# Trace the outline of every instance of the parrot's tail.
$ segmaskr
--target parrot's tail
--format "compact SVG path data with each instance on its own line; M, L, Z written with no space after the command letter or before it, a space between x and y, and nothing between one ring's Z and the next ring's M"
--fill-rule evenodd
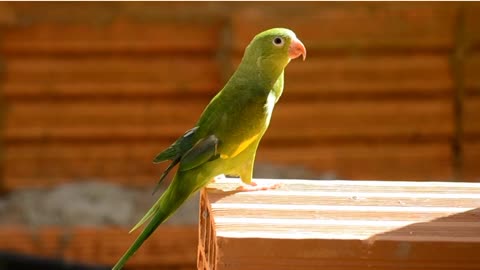
M130 247L111 270L120 270L131 256L135 253L148 237L152 234L155 229L172 215L195 190L185 189L185 185L181 185L181 179L177 179L178 174L177 174L171 184L167 189L152 207L138 223L133 228L130 232L134 231L147 221L150 220L148 224Z

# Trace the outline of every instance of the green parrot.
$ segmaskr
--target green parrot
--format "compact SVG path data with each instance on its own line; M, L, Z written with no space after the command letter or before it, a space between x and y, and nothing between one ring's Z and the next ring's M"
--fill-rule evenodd
M170 164L161 176L156 189L172 168L178 165L178 169L171 183L167 189L145 215L131 231L133 231L148 221L148 223L135 241L112 269L119 270L161 223L171 216L191 195L206 185L215 177L223 174L239 176L243 182L249 186L240 185L239 190L247 191L265 189L274 187L261 187L252 182L253 165L258 145L269 124L274 107L283 92L284 82L284 70L291 59L302 56L305 61L306 53L305 47L292 30L282 28L276 28L267 30L256 35L247 47L243 57L237 69L221 91L214 97L205 109L195 127L188 131L165 150L155 157L154 163L172 160Z

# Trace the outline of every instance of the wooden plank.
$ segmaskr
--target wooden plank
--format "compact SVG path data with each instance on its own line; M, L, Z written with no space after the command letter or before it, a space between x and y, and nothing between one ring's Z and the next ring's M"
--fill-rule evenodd
M237 51L242 51L255 34L265 29L283 26L288 19L288 27L294 30L311 51L330 50L383 49L390 50L413 49L417 50L448 49L453 48L455 20L457 10L451 5L415 5L404 3L380 3L360 5L336 5L319 3L311 7L288 7L279 10L274 14L268 12L269 8L260 8L253 6L235 10L232 25L234 36L233 43Z
M151 162L156 153L164 149L153 144L148 147L136 147L126 143L113 144L79 145L74 143L67 145L57 143L48 145L32 145L23 147L9 147L10 154L5 162L4 188L8 190L15 190L30 187L48 187L67 182L80 181L99 180L137 187L152 187L165 168L167 164L155 165Z
M283 147L263 145L260 146L257 157L258 162L265 162L290 166L304 166L320 173L332 174L341 179L373 179L378 180L382 179L405 180L448 180L453 178L452 158L453 154L449 143L391 143L381 142L374 144L351 143L325 144L316 144L312 143L299 146L290 147L287 145Z
M55 5L51 3L13 3L13 2L8 5L15 15L12 25L29 23L33 24L35 23L48 21L70 23L74 22L87 21L92 24L99 23L105 23L111 21L111 16L118 10L114 5L105 3L67 3Z
M444 158L449 156L448 142L430 143L417 143L413 142L393 143L380 142L376 143L341 143L337 144L329 143L286 145L282 147L265 142L260 144L259 151L259 158L285 163L291 162L296 164L312 160L312 162L323 160L322 164L332 164L332 162L351 159L351 163L362 159L369 160L368 155L372 160L386 159L385 162L394 157L407 159L426 159L436 156ZM62 159L71 160L81 159L88 160L102 159L107 160L115 160L130 159L142 162L150 162L156 154L166 148L171 142L165 141L123 142L119 143L107 142L90 143L62 142L54 142L11 144L6 147L6 162L17 162L21 160L29 160L33 161Z
M142 248L142 252L138 252L129 264L130 266L155 265L181 265L193 267L195 264L195 259L198 235L196 228L189 226L180 226L178 227L168 226L156 232L152 235L152 240L147 241ZM138 234L131 235L125 234L125 229L116 233L112 233L104 238L112 241L102 241L100 248L102 251L102 259L104 263L112 264L117 261L119 257L133 241ZM171 238L171 241L166 241L165 237ZM162 250L161 256L159 256L158 250Z
M296 101L288 96L278 106L274 113L271 128L266 136L266 140L323 140L336 139L351 140L361 138L436 138L449 139L453 133L452 106L450 100L376 100L342 100L336 101L322 100ZM193 126L208 102L201 103L189 100L179 100L173 105L169 102L130 103L126 102L64 102L14 103L10 106L5 135L7 141L21 140L26 141L50 139L54 140L77 139L85 140L108 139L176 138Z
M316 144L290 145L286 142L283 147L264 141L259 150L258 161L291 166L304 166L315 170L319 173L332 173L340 177L350 179L380 179L388 176L393 179L415 180L424 179L452 179L451 163L452 159L452 152L448 142L438 143L421 143L407 142L394 144L385 142L373 144L345 143ZM36 177L54 177L59 179L101 177L135 178L146 173L151 176L148 183L159 175L164 165L159 167L151 165L151 158L169 144L166 140L164 145L147 144L135 146L120 142L116 146L102 147L97 144L85 145L73 141L64 146L57 143L36 143L23 150L16 144L8 146L6 150L6 166L5 170L6 180L15 184L20 176L34 179Z
M80 181L100 181L117 185L134 188L142 188L149 187L153 189L155 186L161 173L161 172L154 175L140 174L134 176L130 175L112 176L104 176L100 174L88 174L84 173L85 177L71 178L65 178L64 174L60 176L36 175L33 177L22 177L8 178L2 183L4 191L9 192L19 190L34 189L49 188L68 183L77 183ZM170 178L167 179L169 182Z
M22 229L17 226L12 225L6 226L8 225L2 225L0 232L0 250L13 252L17 252L25 254L34 254L37 250L34 242L31 233L26 231ZM13 242L12 239L16 239Z
M106 227L90 228L74 226L69 229L57 227L45 227L36 231L23 225L0 225L0 250L67 260L73 262L88 262L92 264L113 265L133 241L139 233L129 234L127 228L110 228ZM128 269L144 269L140 267L149 267L159 269L167 269L187 267L194 269L198 234L196 226L181 225L173 226L161 226L156 231L142 247L141 251L128 262ZM13 236L16 241L11 241Z
M183 82L174 78L172 80L157 82L104 82L100 83L92 82L56 82L40 84L34 82L24 83L17 81L4 83L3 92L6 100L11 102L16 99L35 98L36 100L40 99L57 98L88 98L92 99L104 97L107 98L128 98L129 100L146 98L181 97L186 98L191 96L200 99L206 97L211 97L219 91L220 87L220 82L212 80L204 80Z
M355 54L349 55L331 55L317 54L309 55L308 60L304 62L294 61L290 63L286 70L286 88L289 94L329 97L334 95L361 96L368 94L378 97L380 95L386 96L390 95L403 96L415 94L416 96L435 95L451 95L454 88L449 54L437 54L414 52L407 55L400 55L396 54L382 55ZM241 60L241 56L234 56L234 65L237 66Z
M191 226L165 226L158 229L145 243L140 251L128 262L127 267L133 267L148 266L152 267L179 266L189 266L194 267L198 234L196 228ZM128 234L128 230L117 228L76 228L72 233L70 240L65 251L65 257L70 260L79 261L88 261L106 265L113 265L117 261L138 235L138 232L133 234Z
M14 102L9 105L8 110L8 117L6 126L11 129L42 127L47 129L58 127L79 127L86 126L94 128L122 126L142 126L147 127L150 125L172 125L176 123L190 124L192 128L208 103L207 99L198 100L198 98L192 99L186 97L182 99L175 100L173 105L171 100L152 100L144 99L132 101L133 100L111 100L101 101L89 100L75 101L69 100L61 102L57 101L52 101Z
M198 53L205 52L213 53L218 48L221 25L220 20L167 20L159 22L135 22L124 20L118 20L110 24L65 23L39 22L32 25L28 24L21 24L10 27L2 34L4 38L0 46L0 51L7 55L30 54L93 54L104 53L108 54L127 53L143 53L194 52Z
M3 186L6 190L13 190L31 187L48 187L67 182L97 179L123 184L129 186L152 186L167 164L155 165L151 163L154 156L167 146L167 142L160 143L134 144L126 142L112 143L106 142L94 144L62 143L57 143L21 144L11 144L7 146L7 154L5 160L5 168Z
M471 183L353 181L257 180L260 184L281 183L280 189L252 192L228 192L239 185L235 180L225 179L209 185L202 193L201 203L200 232L199 260L205 265L204 269L263 269L267 268L282 269L316 269L320 266L325 269L395 269L399 267L429 269L476 269L480 261L474 250L480 247L478 205L480 185ZM438 206L453 199L462 206L454 204Z
M0 227L0 251L30 255L34 255L54 258L60 256L62 247L61 244L61 229L53 227L43 228L39 230L33 230L25 227L12 224L2 224Z
M44 187L72 181L79 181L91 179L100 179L130 186L151 187L167 164L153 165L151 159L171 142L159 142L79 144L75 142L65 143L58 142L10 145L6 148L4 186L5 190L14 190L29 187ZM320 176L326 174L345 179L381 179L387 177L396 180L447 180L453 178L452 159L453 155L449 143L411 143L395 144L391 143L363 144L342 143L326 144L285 145L281 146L269 144L268 141L261 144L258 152L256 164L276 164L280 166L311 169Z
M185 2L155 2L149 3L140 2L122 3L79 2L61 3L28 3L12 2L7 5L12 11L14 18L10 19L10 25L33 24L43 23L76 24L83 24L87 23L95 27L121 22L127 22L136 24L155 23L161 24L165 22L170 23L174 21L193 24L197 23L202 24L208 24L208 22L218 22L224 15L223 7L216 8L217 4L201 2Z
M16 20L15 12L14 12L9 3L4 2L0 4L0 24L3 25L9 25L13 24Z
M39 159L43 158L48 159L62 158L71 159L83 158L86 159L113 159L117 158L122 159L144 159L147 157L148 161L151 161L157 153L169 146L174 141L164 141L158 140L156 141L122 142L121 143L113 142L86 143L70 142L63 142L55 141L39 143L31 143L9 144L6 148L6 160L11 161L21 159Z
M478 139L471 141L464 141L463 144L463 175L465 179L471 181L480 182L480 168L479 164L480 156L480 142Z
M190 84L195 85L201 83L218 82L219 78L218 66L213 58L197 57L184 55L173 57L173 56L153 58L129 57L95 57L76 58L64 57L6 58L4 80L8 83L14 82L43 84L68 83L124 83L139 83L154 82L160 84L164 82L169 86L173 80L187 88Z
M52 128L44 127L18 128L6 130L5 136L7 143L15 142L50 141L60 140L65 141L104 141L108 140L121 141L135 141L147 139L148 140L170 138L172 141L194 126L187 124L179 123L171 126L150 127L143 125L105 126L93 127L83 126L77 127L73 126L67 127L56 127Z
M447 138L453 135L453 117L451 101L447 100L349 100L332 101L328 100L315 100L296 102L282 100L275 110L272 118L271 127L266 135L266 139L271 138L320 140L325 139L347 139L356 140L360 138L437 137Z
M478 75L480 68L480 51L476 51L471 54L465 59L464 76L465 90L468 95L476 95L476 96L480 95L480 80Z
M405 56L401 55L375 56L362 55L346 56L322 56L314 55L303 63L292 62L286 70L286 89L292 89L289 93L313 95L319 95L327 97L333 94L342 94L359 96L365 94L406 95L414 93L418 95L435 94L452 94L453 82L451 74L450 60L448 55L414 54Z
M135 160L134 157L121 157L108 159L102 158L81 158L77 159L67 158L62 159L60 156L56 158L43 158L39 157L35 159L23 158L25 159L13 159L9 160L7 169L5 171L5 183L15 182L19 179L37 178L47 179L52 178L45 183L40 183L35 186L48 186L52 183L57 181L64 182L90 180L98 178L121 179L132 179L137 177L151 176L149 181L143 185L153 183L160 175L167 165L155 165L151 163L151 157L148 161L143 155L140 160Z
M467 96L464 100L464 111L463 115L464 117L463 121L464 137L471 139L478 139L480 135L480 96L473 96L469 97Z
M480 19L478 15L480 11L480 4L472 2L467 4L463 5L464 19L465 28L464 37L467 44L472 47L479 48L480 44L480 32L478 26L480 23Z

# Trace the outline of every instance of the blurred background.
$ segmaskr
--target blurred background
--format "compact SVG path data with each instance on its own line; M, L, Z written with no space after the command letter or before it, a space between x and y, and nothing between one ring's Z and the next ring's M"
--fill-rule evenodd
M476 3L234 3L211 2L139 3L128 2L82 3L2 3L0 10L0 252L0 269L22 269L18 262L27 262L26 257L13 257L12 252L30 256L32 263L52 263L46 269L78 268L89 269L113 264L135 237L126 233L158 196L151 196L151 190L166 165L152 165L151 159L195 123L203 109L229 77L241 58L244 48L255 34L270 27L285 27L293 29L308 49L307 61L294 61L287 67L285 91L275 110L270 127L259 148L255 176L271 178L475 181L480 180L480 83L480 5ZM132 260L127 269L195 269L197 238L197 200L191 200L166 226L162 227Z

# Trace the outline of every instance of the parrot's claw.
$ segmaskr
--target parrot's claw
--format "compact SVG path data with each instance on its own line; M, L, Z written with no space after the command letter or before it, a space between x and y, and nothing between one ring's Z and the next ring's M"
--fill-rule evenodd
M268 185L260 185L254 182L252 182L247 186L243 185L236 188L236 191L242 192L253 191L262 191L276 189L280 187L282 185L279 183Z

